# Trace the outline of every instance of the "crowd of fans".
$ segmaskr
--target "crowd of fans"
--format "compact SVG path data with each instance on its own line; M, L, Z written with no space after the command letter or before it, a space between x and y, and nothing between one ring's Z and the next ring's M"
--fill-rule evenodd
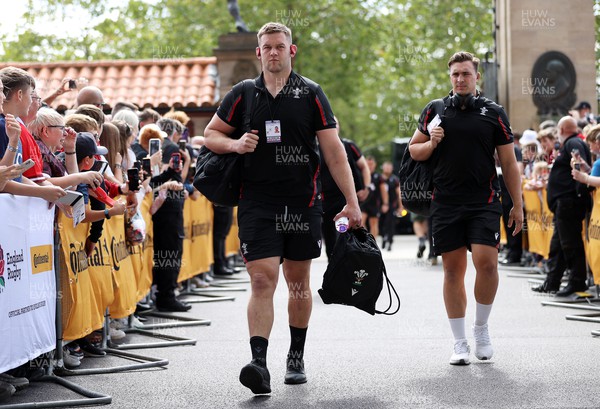
M191 306L176 298L182 287L177 282L181 261L183 237L183 205L185 200L196 200L201 196L192 184L195 171L194 160L203 142L203 137L191 138L186 127L190 119L183 111L171 111L163 115L151 109L140 110L129 102L116 102L109 115L105 113L105 101L101 90L94 85L72 90L66 77L59 88L43 99L36 93L36 79L20 68L7 67L0 70L0 183L0 192L24 196L34 196L56 204L56 216L60 211L73 218L73 209L67 205L61 205L56 202L70 191L80 192L85 202L85 216L81 222L91 223L84 248L88 256L92 255L102 233L104 221L115 215L125 215L126 223L135 225L126 231L130 245L144 241L145 224L139 208L146 195L154 197L150 209L154 232L153 288L131 319L134 325L141 325L137 312L153 307L161 311L187 311ZM78 367L83 356L105 356L101 346L103 330L98 328L84 338L64 341L63 354L65 368L72 369ZM0 402L9 399L12 394L28 385L28 378L43 374L42 369L28 363L0 375ZM198 275L184 284L195 287L206 287L215 275L231 275L237 271L221 265L218 269ZM65 92L78 92L75 107L62 115L50 107L55 98ZM114 342L127 337L123 330L130 320L126 319L111 320L107 331ZM160 140L160 149L151 152L150 140ZM224 243L216 243L215 248L224 253ZM218 240L225 240L230 224ZM215 254L222 264L225 254Z

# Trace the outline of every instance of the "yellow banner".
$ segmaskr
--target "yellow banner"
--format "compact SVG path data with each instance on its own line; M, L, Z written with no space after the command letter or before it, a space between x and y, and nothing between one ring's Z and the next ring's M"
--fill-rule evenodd
M589 241L587 247L587 256L594 279L595 284L600 284L600 194L596 191L594 194L594 203L588 227L588 237Z
M84 248L89 228L88 223L82 223L74 228L72 220L67 218L61 211L58 220L61 243L61 265L60 274L61 288L60 292L63 311L63 339L68 340L80 339L94 330L102 327L105 313L97 307L96 296L90 277L90 270Z
M110 314L112 318L123 318L129 316L135 311L137 301L137 287L136 278L126 242L124 225L125 219L123 215L114 216L109 220L105 220L104 227L103 236L111 239L110 240L111 267L114 293L114 299L109 308Z
M38 246L34 246L30 248L31 262L31 268L32 274L37 274L49 271L52 271L53 263L53 247L50 245L42 245Z
M234 207L233 212L233 219L231 228L226 240L226 256L229 257L238 254L239 250L240 243L238 235L237 212L237 207Z

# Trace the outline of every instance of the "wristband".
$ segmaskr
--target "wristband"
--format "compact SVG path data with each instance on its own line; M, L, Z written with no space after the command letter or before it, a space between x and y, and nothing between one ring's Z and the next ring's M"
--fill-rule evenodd
M16 148L12 146L9 144L7 147L8 150L15 153L18 152L18 148Z
M105 209L104 212L105 217L108 221L111 217L109 213L109 210L107 209Z
M74 155L77 153L75 151L71 152L65 152L67 151L63 152L68 155Z

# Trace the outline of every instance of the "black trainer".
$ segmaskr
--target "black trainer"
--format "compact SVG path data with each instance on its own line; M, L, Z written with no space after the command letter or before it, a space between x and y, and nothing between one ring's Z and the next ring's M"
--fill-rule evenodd
M186 303L180 301L174 298L164 301L158 301L157 299L156 306L158 311L165 312L185 312L191 310L192 306Z
M27 378L23 377L15 377L7 373L3 373L1 374L0 375L0 381L3 382L7 383L15 387L16 391L20 391L28 387L29 385L29 381Z
M304 363L303 359L295 359L287 358L287 368L284 380L284 384L302 384L307 382L307 378L305 372Z
M0 381L0 403L2 403L8 401L12 395L16 392L16 388L13 385Z
M90 357L102 357L106 355L106 352L102 349L96 346L84 338L80 338L77 342L82 350L84 351L84 355Z
M261 358L255 358L248 364L242 368L239 377L240 382L251 390L255 394L264 394L271 393L270 380L270 375L266 365L265 359Z
M417 258L422 258L426 247L425 243L420 243L418 247Z

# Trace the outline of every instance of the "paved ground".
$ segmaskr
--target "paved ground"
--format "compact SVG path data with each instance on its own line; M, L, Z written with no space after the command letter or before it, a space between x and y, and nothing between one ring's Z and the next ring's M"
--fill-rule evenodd
M507 272L502 270L500 288L489 324L496 355L491 361L479 362L474 357L471 366L455 367L448 364L452 343L441 295L442 266L430 266L416 259L416 240L414 236L397 236L394 251L384 253L388 272L402 299L402 307L398 315L391 317L372 316L350 307L323 305L317 293L326 264L323 258L315 261L312 269L314 308L306 349L307 385L289 386L283 383L284 366L289 340L286 313L286 291L281 281L275 299L276 317L268 354L273 390L271 395L256 397L237 381L240 368L250 360L245 313L248 292L227 292L236 297L235 301L195 304L187 316L210 319L213 325L160 330L164 333L197 338L197 345L135 350L138 354L169 359L168 369L149 369L113 374L77 376L68 379L90 389L112 396L112 407L117 408L350 408L599 408L600 402L598 366L600 362L600 340L591 336L591 331L600 329L600 324L564 320L566 315L578 313L571 309L541 306L541 301L553 298L532 293L527 278L507 277ZM14 403L68 398L76 395L57 386L33 384L28 393L10 401ZM122 364L124 360L112 358L85 359L81 367L90 367ZM474 318L473 296L469 293L468 322ZM470 265L467 285L472 289L475 273Z

